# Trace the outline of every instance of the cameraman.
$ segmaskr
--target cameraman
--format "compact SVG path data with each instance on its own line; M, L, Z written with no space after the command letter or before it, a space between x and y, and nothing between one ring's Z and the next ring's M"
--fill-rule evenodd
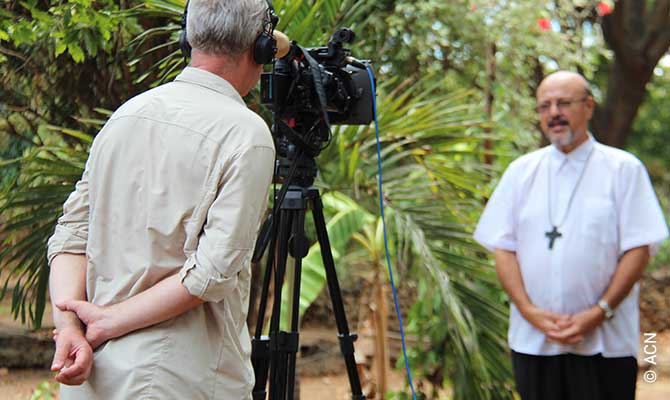
M61 386L61 399L249 399L254 379L250 359L250 341L246 324L250 278L250 256L261 217L266 206L274 159L273 140L264 121L245 106L242 98L257 84L263 67L254 60L254 44L268 18L268 4L263 0L190 0L186 25L188 40L193 49L191 64L171 83L152 89L126 102L112 116L94 140L83 176L65 203L53 236L49 239L48 254L51 268L50 289L54 310L56 351L52 367Z

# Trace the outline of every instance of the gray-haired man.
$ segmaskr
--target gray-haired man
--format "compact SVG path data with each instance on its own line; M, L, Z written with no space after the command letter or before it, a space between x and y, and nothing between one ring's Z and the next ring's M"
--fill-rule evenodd
M251 251L266 201L273 168L274 148L270 132L262 119L246 107L242 99L258 82L262 68L254 54L255 42L267 21L268 5L264 0L190 0L186 25L192 52L192 63L173 81L126 101L111 117L93 143L84 174L64 206L64 212L49 243L48 255L51 267L50 287L57 333L53 370L59 371L62 399L249 399L254 379L250 361L250 342L245 320L248 302Z

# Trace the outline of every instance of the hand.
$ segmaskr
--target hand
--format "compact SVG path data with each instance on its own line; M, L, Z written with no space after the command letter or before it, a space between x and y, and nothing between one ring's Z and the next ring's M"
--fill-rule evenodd
M535 327L546 334L553 331L560 331L569 328L573 323L570 315L557 313L541 309L533 305L531 305L521 310L520 310L524 318Z
M90 345L79 328L68 327L61 330L54 339L56 343L56 349L51 367L51 371L59 371L55 378L59 382L66 385L81 385L89 377L93 363L93 352Z
M113 313L106 307L101 307L86 301L70 300L56 305L62 311L71 311L77 314L77 316L86 327L86 332L85 337L93 350L108 340L123 335L113 317ZM59 337L61 333L55 333L55 338Z
M597 306L595 306L571 316L572 325L558 330L553 330L547 333L547 337L560 343L567 344L575 344L581 342L585 336L589 334L605 320L603 311Z

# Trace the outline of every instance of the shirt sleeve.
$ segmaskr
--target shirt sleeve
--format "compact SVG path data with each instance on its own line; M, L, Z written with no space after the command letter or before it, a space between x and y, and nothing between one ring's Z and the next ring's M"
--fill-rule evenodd
M655 255L661 242L668 237L668 228L663 214L646 169L642 163L637 160L627 167L619 176L622 190L618 203L620 219L619 224L619 236L621 253L640 246L649 245L651 256Z
M75 189L69 196L63 206L63 215L59 218L53 235L49 238L47 246L47 255L49 266L55 256L62 253L86 254L86 249L88 237L89 209L89 164L88 161L81 178L75 185Z
M515 193L514 162L506 170L488 202L480 218L476 229L473 236L475 240L490 251L497 249L502 249L512 251L516 251L517 247L515 208Z
M207 219L199 238L196 250L186 261L179 274L183 284L191 294L209 302L218 302L224 299L237 287L238 275L242 268L250 263L251 255L261 218L267 205L268 195L274 164L274 149L270 147L256 146L235 155L225 164L216 196L207 213Z

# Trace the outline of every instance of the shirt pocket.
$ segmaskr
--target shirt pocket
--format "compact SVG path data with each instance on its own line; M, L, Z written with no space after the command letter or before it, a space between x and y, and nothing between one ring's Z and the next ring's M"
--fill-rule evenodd
M586 242L602 244L614 244L617 240L617 227L618 223L613 200L603 197L591 197L585 199L582 214L582 233Z

